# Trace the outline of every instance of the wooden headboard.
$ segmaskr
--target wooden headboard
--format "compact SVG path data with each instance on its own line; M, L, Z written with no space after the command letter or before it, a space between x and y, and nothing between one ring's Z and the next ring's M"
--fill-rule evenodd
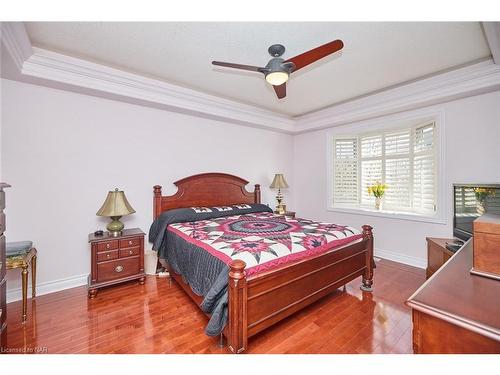
M260 203L261 199L260 194L260 185L256 183L254 192L248 192L245 188L249 181L233 175L221 173L204 173L184 178L173 183L177 186L178 190L174 195L168 196L162 196L162 187L158 185L154 186L153 211L153 218L155 219L163 212L170 209L202 206L206 207L236 204L243 203Z

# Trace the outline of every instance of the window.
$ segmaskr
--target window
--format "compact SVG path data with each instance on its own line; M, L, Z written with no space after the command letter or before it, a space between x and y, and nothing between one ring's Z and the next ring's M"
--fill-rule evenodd
M367 187L377 182L385 183L387 187L382 203L382 211L409 213L424 215L434 215L437 207L436 144L435 122L430 122L415 127L347 137L335 137L333 144L333 207L361 209L373 209L375 204L375 197L368 195Z

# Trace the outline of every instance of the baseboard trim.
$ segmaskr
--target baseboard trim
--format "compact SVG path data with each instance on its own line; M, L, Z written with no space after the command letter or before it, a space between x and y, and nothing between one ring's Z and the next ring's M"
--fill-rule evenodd
M425 258L421 258L412 256L405 255L400 253L379 249L374 249L374 256L385 259L423 269L427 268L427 261Z
M40 283L37 284L37 296L56 292L84 285L86 285L88 281L88 273L83 275L79 275L57 280ZM7 291L7 303L14 302L22 299L22 291L20 287L16 289L10 290ZM31 284L28 288L28 297L31 298ZM29 285L32 282L29 279Z

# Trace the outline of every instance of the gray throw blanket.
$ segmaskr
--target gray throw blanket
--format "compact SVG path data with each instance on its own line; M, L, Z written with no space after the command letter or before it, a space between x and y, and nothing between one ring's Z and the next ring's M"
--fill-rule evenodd
M228 302L228 279L229 267L222 261L201 248L186 241L172 232L166 230L169 224L205 220L221 217L259 212L273 212L268 206L260 204L250 204L250 208L240 209L233 206L233 210L220 212L216 210L209 212L196 212L190 208L169 210L165 212L153 222L149 232L149 241L153 243L153 250L157 251L160 259L165 259L173 271L181 275L184 281L189 284L195 294L204 297L200 306L202 310L210 315L210 319L205 331L208 336L217 336L222 332L227 322L228 312L227 306Z

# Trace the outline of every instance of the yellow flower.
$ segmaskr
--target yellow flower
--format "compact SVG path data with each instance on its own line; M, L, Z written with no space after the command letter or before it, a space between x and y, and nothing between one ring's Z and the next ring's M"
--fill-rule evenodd
M373 195L376 197L381 197L384 195L386 188L387 190L387 185L385 184L381 184L378 180L376 183L367 187L367 190L369 195Z

